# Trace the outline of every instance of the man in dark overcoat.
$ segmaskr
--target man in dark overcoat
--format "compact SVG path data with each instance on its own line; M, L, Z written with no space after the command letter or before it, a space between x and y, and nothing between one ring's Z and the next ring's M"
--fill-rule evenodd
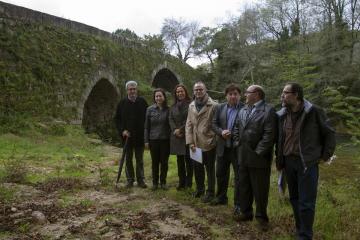
M270 181L270 169L273 153L273 149L276 133L276 125L277 121L275 109L270 105L265 102L265 93L262 87L257 85L253 85L248 87L245 93L246 99L246 105L240 111L234 129L234 144L238 146L237 153L238 153L239 173L240 214L236 217L238 221L248 221L253 219L253 201L255 200L256 206L255 217L261 230L267 231L268 227L268 220L267 209Z
M136 166L136 178L138 186L145 189L147 186L145 182L143 157L144 149L144 126L146 111L148 105L145 99L139 96L137 92L137 82L133 81L128 81L126 84L127 96L120 101L118 105L115 117L115 121L118 132L123 142L128 138L128 144L126 154L126 165L127 187L133 187L135 179L134 169L132 159L135 152Z

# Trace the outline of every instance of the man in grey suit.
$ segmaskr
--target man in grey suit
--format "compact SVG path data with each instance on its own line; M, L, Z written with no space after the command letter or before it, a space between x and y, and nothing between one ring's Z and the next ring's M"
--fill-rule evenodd
M238 189L239 191L238 181L238 177L236 152L233 143L232 134L233 136L233 127L239 111L244 105L240 100L241 89L234 84L229 84L225 90L226 99L227 101L217 106L215 114L213 119L212 126L213 131L217 134L217 147L216 151L217 155L216 169L217 185L217 189L216 198L211 203L211 205L226 205L228 201L227 192L228 185L230 174L230 163L233 167L235 177L234 198L234 213L240 211Z
M262 87L257 85L252 85L245 91L246 101L246 105L240 111L234 129L234 144L238 146L237 150L239 167L238 171L239 177L240 213L237 217L237 221L249 221L253 219L253 210L252 205L255 198L256 208L255 217L261 230L266 231L268 228L268 222L267 209L270 181L270 169L272 158L274 141L275 141L277 121L275 109L264 101L265 93Z

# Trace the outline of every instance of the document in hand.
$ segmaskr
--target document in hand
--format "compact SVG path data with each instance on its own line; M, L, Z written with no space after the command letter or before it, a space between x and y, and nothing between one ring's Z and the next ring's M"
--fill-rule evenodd
M284 175L284 171L283 169L280 173L280 174L278 178L278 189L280 194L283 195L285 194L286 188L286 180Z
M191 149L190 147L190 158L197 162L202 163L202 151L201 149L196 147L196 150L193 152Z

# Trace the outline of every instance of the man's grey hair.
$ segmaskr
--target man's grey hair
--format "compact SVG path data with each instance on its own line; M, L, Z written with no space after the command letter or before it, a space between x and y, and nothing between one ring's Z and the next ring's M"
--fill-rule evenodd
M206 91L207 89L207 88L204 82L202 81L199 81L195 82L195 83L193 87L195 87L195 85L203 85Z
M129 86L131 86L129 85L137 87L137 85L138 85L136 81L132 80L131 80L127 82L126 81L125 88L127 91L128 87Z

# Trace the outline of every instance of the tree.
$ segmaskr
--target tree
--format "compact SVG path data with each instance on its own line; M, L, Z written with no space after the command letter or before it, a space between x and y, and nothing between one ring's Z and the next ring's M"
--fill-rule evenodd
M199 29L199 25L197 22L193 21L188 22L181 18L179 19L169 18L165 18L161 31L161 34L167 46L170 51L174 51L176 56L185 63L188 59L194 57L194 46L195 40L198 35Z
M289 22L287 18L287 13L286 15L287 9L286 0L266 0L265 5L261 10L262 18L264 24L264 28L278 40L285 40L289 38Z
M195 55L200 56L201 56L205 55L208 60L209 60L211 68L210 71L212 72L214 69L214 59L217 54L216 48L215 48L213 40L215 35L217 31L217 28L204 27L202 28L201 28L197 37L196 38L194 43Z
M351 40L350 59L350 64L354 63L353 62L353 58L354 48L357 41L359 28L360 28L360 20L359 22L360 16L360 5L358 0L349 0L349 3L350 7L349 12L351 36Z
M159 51L163 53L168 53L168 50L165 44L161 35L153 34L155 35L148 34L150 35L144 35L143 40L143 41L147 46L151 48Z
M125 29L117 29L114 33L113 31L113 35L117 36L118 37L123 38L127 40L134 41L140 41L141 39L135 32L127 28Z

